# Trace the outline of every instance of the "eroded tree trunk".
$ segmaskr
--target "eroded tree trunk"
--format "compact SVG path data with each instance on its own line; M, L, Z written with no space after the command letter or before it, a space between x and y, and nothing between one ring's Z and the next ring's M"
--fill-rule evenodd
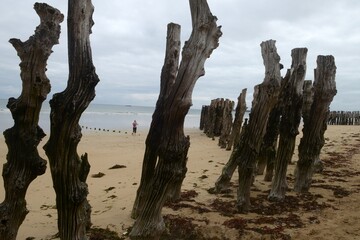
M212 99L208 109L208 113L205 122L206 128L204 128L204 133L206 133L207 137L214 139L215 135L214 133L216 116L216 100L218 99Z
M240 212L247 212L250 205L250 188L253 181L253 177L256 166L256 159L266 130L269 114L275 105L277 101L280 90L281 77L280 72L280 56L278 55L274 40L269 40L260 44L265 67L265 78L262 84L259 85L258 93L254 98L250 115L249 123L244 130L244 133L241 134L241 138L239 144L234 153L238 164L239 182L237 197L237 207Z
M217 180L216 180L214 189L210 189L210 192L216 193L220 193L225 191L229 188L231 179L238 165L237 160L237 153L236 148L237 148L241 138L241 135L244 133L247 123L245 125L237 136L235 136L234 143L234 148L227 163L226 163L221 172L221 174ZM244 109L243 107L240 111L244 111L243 113L239 113L239 117L241 117L240 115L244 115L246 109L246 105ZM258 86L256 86L254 91L254 95L258 94ZM245 102L245 95L243 95L243 99L241 100ZM240 120L238 119L234 121L234 125L235 123L236 122ZM245 92L246 94L246 89Z
M304 81L303 92L303 100L302 113L302 117L304 122L308 122L310 117L311 112L311 108L313 101L314 95L314 91L313 87L312 82L311 80L306 80Z
M229 187L231 179L238 165L237 160L237 152L236 148L237 148L241 138L242 133L244 132L247 124L245 124L245 125L242 129L238 137L234 139L234 148L232 153L228 161L224 167L223 168L221 174L217 180L216 180L214 189L210 189L210 192L216 193L220 193L226 191ZM254 92L254 96L256 96L258 92L258 86L255 86ZM245 100L245 95L244 97L244 102Z
M303 122L308 122L310 117L311 111L311 106L313 102L314 92L314 91L311 80L305 80L304 82L303 95L303 103L302 112ZM320 159L320 152L319 155L315 157L314 166L314 172L321 172L323 169L323 163Z
M264 181L272 181L273 174L275 161L276 157L278 137L279 133L279 126L280 122L281 110L280 102L279 101L270 113L266 130L260 149L257 160L257 175L263 175L266 166L266 173L265 171Z
M59 238L63 240L82 240L87 239L86 234L86 230L90 225L90 215L91 209L87 200L88 188L86 183L86 179L90 169L86 153L80 157L77 152L77 148L82 136L79 121L81 115L95 96L95 87L99 80L92 62L91 50L89 37L93 23L92 16L94 8L90 0L68 0L68 43L69 77L67 87L63 92L55 94L50 102L51 108L51 130L50 137L44 148L49 159L54 188L56 193L56 203L58 215Z
M299 159L295 171L295 181L294 190L297 192L304 192L308 191L310 187L314 169L314 160L319 157L322 148L324 144L324 133L327 127L327 122L329 111L329 107L337 91L335 80L336 70L335 61L333 56L318 56L317 61L317 67L314 72L315 77L314 84L314 96L308 120L304 119L303 137L301 138L299 146Z
M165 61L161 73L161 81L159 97L156 106L155 111L153 115L149 133L146 139L146 146L143 163L141 179L133 208L131 214L132 218L137 218L139 214L143 211L143 206L145 202L144 198L147 193L147 189L151 186L151 181L153 178L155 173L154 171L157 163L159 147L161 143L163 132L166 127L162 127L165 121L165 110L164 102L169 96L169 92L175 83L179 63L180 49L181 46L180 41L180 25L172 23L169 23L167 30L167 36L165 57Z
M281 113L281 94L282 90L280 88L280 95L278 100L276 104L271 111L269 115L268 121L265 134L261 145L257 159L257 163L256 174L261 175L263 174L266 166L266 173L264 179L266 181L271 181L273 176L274 167L275 163L277 147L278 142L279 128ZM282 79L281 86L283 86L283 81ZM281 67L282 70L282 64Z
M219 98L215 100L215 116L213 120L214 121L213 136L215 136L220 137L221 135L222 127L223 129L224 111L225 103L223 98ZM213 104L213 101L212 102Z
M204 131L205 133L207 130L207 122L209 111L209 107L211 107L207 105L203 105L202 107L200 121L200 125L199 129Z
M247 108L245 98L246 100L246 96L247 88L243 89L238 98L238 102L235 111L235 115L233 124L230 136L227 145L226 150L230 151L232 147L235 147L238 142L241 130L244 115Z
M208 118L209 126L209 127L206 132L207 136L214 139L215 136L219 137L220 136L221 136L223 130L226 112L226 111L228 100L224 100L223 98L212 99L211 101Z
M221 174L215 183L215 187L212 189L211 187L210 192L213 193L220 193L224 192L229 188L231 179L237 167L236 154L236 147L234 147L234 149L228 161L223 168Z
M136 219L143 210L145 202L144 198L148 191L155 173L154 171L157 163L159 147L162 140L163 130L165 130L164 126L165 118L165 102L169 96L169 92L175 83L178 69L180 52L181 50L180 36L181 28L179 24L169 23L167 29L167 37L165 59L161 74L161 80L160 91L155 110L152 117L152 121L146 141L146 147L143 162L141 179L132 211L132 218Z
M282 115L280 123L280 131L279 144L276 157L275 168L275 172L270 193L268 197L269 200L279 201L284 199L286 191L288 188L286 177L288 163L291 162L295 147L295 140L299 132L298 130L301 119L303 100L303 87L306 71L306 66L307 48L297 48L292 50L292 66L284 80L284 84L281 95L282 109Z
M221 128L221 132L218 145L222 148L226 148L227 144L228 144L233 122L232 115L232 111L234 106L234 102L228 99L226 99L223 103L222 123Z
M219 137L219 145L222 146L222 142L226 142L227 138L226 136L231 128L232 118L231 114L229 117L229 110L232 106L228 105L233 103L230 100L222 98L212 99L211 103L208 107L208 112L206 116L205 123L206 127L204 131L208 137L214 139L215 136ZM230 129L225 128L230 127Z
M185 176L186 170L187 152L190 144L189 137L185 137L183 127L185 117L191 105L191 98L193 89L198 78L204 75L204 63L218 45L218 40L221 35L220 27L216 25L216 18L211 13L206 0L190 0L190 6L193 26L193 30L189 40L186 43L182 52L182 59L178 71L176 72L177 67L175 63L169 71L169 77L163 76L163 71L161 80L162 85L175 80L173 84L169 84L169 88L165 91L161 90L147 139L146 144L141 181L137 194L132 214L136 219L135 223L130 234L131 239L159 239L165 228L161 213L162 207L170 195L174 195L174 191L179 192L180 186ZM157 145L150 143L151 138ZM168 61L166 58L163 70ZM174 40L179 41L179 38Z
M39 119L39 115L43 102L50 91L50 82L46 75L46 67L48 58L52 52L53 45L58 44L60 32L60 24L63 20L63 15L56 9L46 4L35 3L34 8L41 20L39 25L36 29L34 35L24 42L18 39L10 39L10 42L16 50L21 60L20 66L21 70L22 90L21 94L18 99L10 98L7 106L10 110L14 121L14 126L4 131L5 140L8 147L7 162L3 166L3 175L5 191L5 199L0 205L0 239L5 240L15 240L20 226L25 218L28 212L26 205L25 195L29 185L36 177L45 173L46 167L46 161L39 156L37 148L39 143L45 135L44 131L38 126Z

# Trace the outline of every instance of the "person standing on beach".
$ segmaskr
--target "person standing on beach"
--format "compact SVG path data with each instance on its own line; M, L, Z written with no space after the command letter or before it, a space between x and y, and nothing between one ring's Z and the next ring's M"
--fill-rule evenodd
M138 124L135 119L132 124L133 128L132 136L133 135L135 134L136 136L137 126Z

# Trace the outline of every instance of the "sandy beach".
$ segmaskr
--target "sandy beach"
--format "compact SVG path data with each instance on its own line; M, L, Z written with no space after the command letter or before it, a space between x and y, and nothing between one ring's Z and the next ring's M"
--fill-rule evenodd
M360 239L360 126L328 126L325 136L326 143L322 151L321 158L325 164L324 172L314 175L314 181L309 194L297 194L290 190L283 203L272 203L267 201L271 183L263 181L263 176L257 176L251 193L253 209L247 214L238 214L235 210L237 172L233 176L231 190L225 194L212 195L207 192L214 184L223 166L228 160L231 152L217 147L218 139L212 140L196 129L186 129L185 134L190 136L191 145L189 150L188 171L183 187L184 196L180 202L166 206L162 211L166 221L177 219L181 221L194 236L201 236L205 239L345 239ZM83 137L78 150L79 155L88 152L91 169L87 182L89 186L88 200L92 206L92 219L93 227L106 228L115 231L126 240L126 231L133 223L130 214L140 178L142 162L147 132L142 130L135 137L128 133L93 131L88 130L83 132ZM55 201L55 194L52 187L49 166L46 173L33 181L29 188L26 196L29 212L20 229L17 239L50 239L57 233ZM288 171L288 183L291 189L293 185L293 171L297 157L297 148ZM3 136L0 137L0 155L1 163L5 163L7 150ZM46 136L39 147L40 155L46 159L42 146L47 140ZM1 202L4 197L4 190L1 186L0 193ZM123 165L126 167L115 169L109 169L115 165ZM105 174L99 178L93 177L99 173Z

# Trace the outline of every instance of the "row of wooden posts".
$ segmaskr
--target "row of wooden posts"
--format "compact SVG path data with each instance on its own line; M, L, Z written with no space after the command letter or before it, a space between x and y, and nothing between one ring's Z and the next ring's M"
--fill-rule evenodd
M245 97L247 89L243 89L243 90L238 99L239 100L237 106L235 110L235 117L233 121L233 113L234 101L228 99L220 98L212 100L210 105L206 105L202 106L200 121L200 128L209 138L219 137L219 141L218 145L222 148L226 148L227 150L231 150L233 145L237 144L237 139L239 139L239 135L243 121L246 109ZM247 122L247 119L244 120Z
M237 139L234 132L239 132L243 121L245 126L247 124L248 118L243 119L246 111L245 99L246 89L244 89L238 100L238 104L235 110L235 116L233 113L233 109L235 102L229 99L220 98L214 99L211 101L210 105L203 105L201 111L200 124L199 128L210 138L219 137L219 141L218 145L222 148L226 148L226 150L231 150L234 140ZM360 111L329 111L327 123L329 125L360 125Z
M332 111L329 113L328 124L331 125L360 125L360 111Z
M302 118L303 122L303 134L298 149L299 158L295 171L294 192L305 192L309 190L313 173L317 165L321 165L320 152L324 144L324 133L329 119L335 119L334 123L347 123L354 124L355 115L350 115L344 120L336 114L330 115L329 106L337 92L335 81L336 68L333 56L318 56L314 82L305 79L307 48L296 48L292 50L292 65L283 78L279 73L282 66L279 62L280 58L276 52L275 41L270 40L261 44L266 74L263 83L255 86L251 110L248 121L241 126L246 108L245 97L246 89L243 90L238 99L234 121L232 117L233 101L221 98L212 100L211 104L202 108L200 123L200 128L209 138L219 137L219 146L228 150L233 149L230 157L223 169L212 190L215 194L228 189L232 175L237 167L239 175L237 199L237 207L239 212L247 212L250 202L250 188L255 174L262 175L266 169L264 180L272 182L268 199L272 201L280 201L284 199L288 186L286 178L287 167L291 160L294 153L296 137L299 133L299 128Z

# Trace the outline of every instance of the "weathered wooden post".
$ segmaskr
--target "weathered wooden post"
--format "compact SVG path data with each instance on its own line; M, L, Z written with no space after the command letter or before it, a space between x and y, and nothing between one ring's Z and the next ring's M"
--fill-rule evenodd
M219 146L223 148L225 147L229 137L231 131L232 125L232 110L234 102L228 99L220 98L211 100L210 106L206 106L203 109L203 119L204 131L208 137L214 139L215 136L219 137Z
M360 123L360 111L355 111L355 116L354 125L359 125Z
M214 127L214 136L215 136L219 137L221 133L223 117L224 107L224 100L223 98L219 98L215 100L215 110Z
M314 96L308 120L304 119L303 137L301 138L299 146L299 159L295 171L295 181L294 190L297 192L305 192L309 190L313 174L313 168L315 159L319 156L321 149L324 144L324 133L327 127L326 123L329 111L329 107L336 93L336 85L335 81L336 69L334 57L330 55L331 56L318 56L317 61L317 67L314 72L315 77L314 84Z
M281 104L279 100L275 106L270 113L267 125L266 132L263 139L257 159L257 175L263 175L266 166L266 172L264 177L264 181L272 181L273 174L275 161L276 157L278 137L279 133L279 128L281 112Z
M228 161L223 168L221 173L219 177L216 181L215 183L215 187L210 189L209 192L214 193L220 193L224 191L229 187L232 176L237 167L236 150L237 147L241 138L241 135L246 127L246 118L245 120L245 124L242 129L238 134L238 135L234 140L234 146L233 151ZM239 112L238 115L237 124L239 124L239 117L244 114L244 113ZM257 94L257 87L255 87L254 96ZM246 102L245 101L245 95L244 93L242 101ZM240 111L244 110L245 112L244 108L239 110ZM246 94L246 89L245 92Z
M186 43L182 52L182 58L178 72L175 58L174 57L169 69L164 71L170 73L167 79L162 71L161 81L170 86L167 91L160 91L159 97L153 117L146 143L146 148L144 157L142 175L132 213L132 217L137 218L130 234L131 239L159 239L165 228L161 213L162 208L166 200L178 193L186 172L187 153L190 143L189 137L184 135L184 131L183 126L185 117L191 105L191 101L193 89L198 78L204 75L204 65L205 61L218 46L218 40L222 33L216 23L217 18L211 14L206 0L190 0L190 6L193 26L193 30L189 40ZM168 61L166 56L163 70ZM174 42L179 41L179 36L174 39ZM166 83L171 82L175 80L173 84ZM168 42L170 37L168 31ZM173 36L180 35L174 33Z
M306 80L304 81L303 92L303 97L302 116L304 123L305 121L309 121L310 116L311 112L310 112L313 101L314 95L314 91L313 87L312 82L311 80Z
M303 102L303 87L306 71L306 66L307 48L297 48L292 50L291 57L292 55L292 65L283 81L284 87L283 85L281 95L283 99L281 99L282 105L282 114L280 124L280 132L279 143L276 157L274 178L273 176L271 191L267 199L272 200L279 201L284 199L286 191L288 188L286 177L288 163L291 162L292 156L294 152L296 136L297 136L299 132L298 130L301 119L301 113Z
M213 132L214 136L220 137L222 132L224 117L224 111L226 103L225 99L223 98L219 98L215 100L214 99L215 107L215 115L213 121L214 121L214 125ZM212 102L213 104L213 101Z
M311 106L313 102L314 93L314 89L312 85L312 81L310 80L306 80L304 81L303 94L303 103L302 112L303 122L308 122L310 117L311 111ZM323 163L320 159L320 153L319 155L315 157L314 166L314 172L321 172L323 169Z
M238 166L239 176L238 201L238 208L240 212L246 212L250 203L250 189L256 165L256 160L265 131L267 125L269 114L276 103L280 90L281 75L280 74L280 59L276 49L274 40L270 40L261 43L261 50L265 67L265 78L262 84L255 86L251 112L249 123L245 120L245 125L239 137L239 142L234 148L229 160L222 170L222 172L215 184L215 188L210 190L216 193L225 190L228 186L234 171Z
M205 132L206 132L208 127L207 124L207 120L209 113L209 106L207 105L203 105L201 110L200 123L199 129L204 131Z
M45 135L44 131L38 125L39 119L39 115L43 102L50 91L50 82L46 75L46 67L48 58L52 52L53 45L58 44L60 32L60 24L63 20L64 16L56 9L46 4L35 3L34 8L40 18L40 24L36 29L34 35L24 42L18 39L10 39L10 43L12 44L21 60L20 66L21 70L22 90L21 94L18 99L10 98L7 106L10 110L14 121L14 126L4 131L5 140L8 147L7 161L3 166L3 175L5 191L5 199L0 205L0 239L5 240L15 240L20 226L28 213L25 197L29 185L36 177L45 173L46 167L46 161L39 156L37 148L39 143Z
M204 131L209 138L214 138L215 134L216 116L216 107L217 99L213 99L210 104L206 123L205 123L207 127Z
M227 98L224 102L223 111L222 113L221 132L218 145L222 148L226 148L226 147L228 143L232 127L232 122L233 124L232 117L232 111L234 106L234 102L228 99Z
M246 96L247 88L243 89L238 98L238 102L235 111L235 115L233 125L231 131L231 132L227 145L226 150L230 151L232 147L235 147L238 142L241 130L244 115L247 108L245 98L246 100Z
M256 166L256 160L265 132L268 120L269 114L277 102L280 89L281 80L280 67L280 56L278 55L274 40L270 40L261 43L261 50L265 67L265 77L263 83L258 86L259 90L254 99L250 116L249 122L241 136L240 141L234 153L238 163L239 183L237 197L237 207L240 212L247 212L250 202L250 188L253 181L253 177Z
M180 25L172 23L169 23L167 29L167 37L165 59L161 74L161 86L158 100L156 106L155 112L153 113L151 126L150 127L149 133L146 139L146 148L144 156L141 179L132 211L132 218L137 218L142 211L145 203L145 197L148 193L148 190L151 186L151 182L154 177L156 165L158 160L158 153L161 142L161 136L163 135L165 116L162 115L165 113L165 101L169 96L168 90L169 92L175 83L177 70L178 69L181 44L180 41ZM187 144L182 147L187 147Z
M215 183L215 187L210 189L209 192L212 193L220 193L227 190L229 187L231 179L237 167L236 150L237 145L236 147L235 145L232 153L228 161L223 168L221 173L219 177L216 181ZM243 132L244 130L244 126L243 129L241 133ZM241 138L241 134L240 135L239 138Z
M68 0L68 45L69 77L67 87L63 92L55 94L50 102L51 110L51 128L50 137L44 148L49 159L54 188L56 193L56 203L58 215L59 238L63 240L86 240L86 230L90 225L90 213L91 209L87 200L88 188L86 180L90 167L86 153L80 157L77 152L77 148L82 136L79 124L79 120L83 112L88 106L95 96L95 87L99 81L92 60L90 41L89 37L93 23L92 16L94 8L92 4L91 0Z

